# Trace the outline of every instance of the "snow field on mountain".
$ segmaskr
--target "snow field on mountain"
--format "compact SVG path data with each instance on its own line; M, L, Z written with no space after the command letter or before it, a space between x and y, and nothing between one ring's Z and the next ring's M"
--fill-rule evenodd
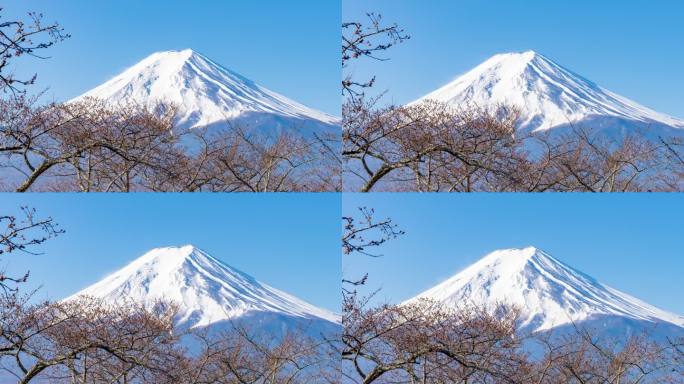
M269 121L290 119L294 127L300 122L305 122L310 125L339 125L338 119L322 112L317 111L270 90L216 63L205 56L190 49L179 51L168 51L154 53L110 80L78 97L74 101L88 97L102 99L113 104L139 103L145 105L161 102L171 103L179 107L179 125L189 128L205 127L233 121L247 120L254 125L260 124L259 120Z
M591 81L563 67L544 56L533 51L527 51L522 53L507 53L495 55L455 80L411 103L415 104L428 99L439 101L459 106L475 106L483 108L490 108L501 104L517 107L521 112L520 129L532 131L545 131L553 128L585 123L590 126L604 128L658 129L663 128L678 130L684 129L684 120L662 114L603 88Z
M81 295L96 297L112 303L131 301L151 306L159 299L179 305L178 325L186 327L203 327L224 321L238 318L245 315L256 316L260 313L270 316L279 315L307 320L321 320L332 323L339 323L339 317L331 312L314 306L289 294L258 281L252 277L225 264L192 245L179 247L169 247L153 249L113 274L73 295L65 301Z
M684 328L684 317L661 310L627 294L603 284L555 259L545 252L534 247L528 247L521 249L506 249L493 252L445 281L407 301L409 303L420 298L433 299L454 307L469 305L491 308L499 304L513 305L521 309L521 327L533 331L542 331L602 316L613 316L652 323L666 323Z

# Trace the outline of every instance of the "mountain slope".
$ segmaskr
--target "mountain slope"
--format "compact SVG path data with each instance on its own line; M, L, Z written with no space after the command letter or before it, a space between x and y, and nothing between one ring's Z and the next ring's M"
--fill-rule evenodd
M603 325L620 323L639 324L660 324L668 328L679 328L684 336L684 317L661 310L627 294L605 285L555 259L543 251L533 247L521 249L506 249L493 252L442 283L422 293L408 302L423 298L437 300L451 306L474 305L491 308L498 303L505 303L517 306L521 309L521 328L531 331L544 331L577 323L597 320Z
M318 308L295 297L258 281L252 277L229 266L191 245L180 247L170 247L153 249L113 274L64 300L69 300L82 295L92 296L113 303L131 301L152 306L155 301L160 299L172 302L179 306L177 325L183 327L206 327L244 318L251 324L265 323L269 326L280 326L272 322L283 322L298 323L304 326L313 323L319 323L320 328L333 328L339 321L338 316L328 311Z
M595 128L624 130L639 129L662 130L669 134L684 134L684 120L661 114L626 98L609 91L533 51L520 53L508 53L496 55L492 57L457 79L412 103L430 99L461 106L492 107L500 103L517 107L521 110L520 129L531 131L543 131L558 127L565 127L571 124L580 124Z
M339 125L338 119L329 115L312 109L267 89L240 75L225 68L204 56L190 49L179 51L169 51L154 53L110 80L75 99L90 97L102 99L112 103L126 103L135 102L147 105L159 101L170 102L180 107L179 125L189 128L216 126L230 122L244 123L253 126L262 126L270 124L279 124L283 126L318 128Z

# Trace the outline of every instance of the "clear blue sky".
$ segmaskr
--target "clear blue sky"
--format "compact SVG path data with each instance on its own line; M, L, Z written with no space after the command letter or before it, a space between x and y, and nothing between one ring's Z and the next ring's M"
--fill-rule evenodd
M441 282L494 250L532 245L545 250L555 257L613 287L633 295L661 308L684 315L684 237L682 233L684 214L684 194L485 194L423 194L378 193L374 194L345 194L343 198L343 214L355 214L357 206L375 207L378 218L391 217L407 234L386 244L379 251L384 257L374 258L344 256L343 273L350 278L365 272L369 273L368 291L381 288L376 300L394 302L407 299Z
M340 280L339 238L340 196L336 194L164 194L160 193L120 194L0 194L0 213L16 212L21 205L34 206L42 217L51 216L67 232L39 247L45 254L36 256L21 254L0 259L0 266L11 272L20 273L28 269L32 274L26 290L43 285L36 298L62 298L98 281L154 247L193 244L228 264L245 272L266 283L322 307L339 312Z
M555 1L539 0L520 1L440 0L421 1L417 0L343 0L343 20L363 20L363 13L370 11L381 13L387 22L397 22L411 35L411 39L387 52L388 62L361 61L354 70L361 80L377 73L376 91L388 91L386 102L404 103L414 100L454 79L494 54L505 52L535 50L606 88L661 112L684 118L684 50L681 45L684 40L684 2L675 0L632 1L559 0Z
M273 0L189 1L178 0L156 1L123 0L111 1L71 0L11 0L3 2L3 18L25 13L30 10L44 13L46 21L59 21L73 37L49 50L52 59L36 63L32 60L23 60L20 70L39 74L37 89L50 87L49 94L59 100L72 98L104 82L153 52L165 50L191 48L204 54L221 64L271 89L311 107L340 116L340 75L339 42L340 0L307 0L287 1Z

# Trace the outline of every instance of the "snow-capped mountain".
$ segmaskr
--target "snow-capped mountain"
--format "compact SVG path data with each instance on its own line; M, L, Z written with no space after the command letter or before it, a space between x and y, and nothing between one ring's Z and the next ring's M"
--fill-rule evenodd
M528 131L543 131L559 127L567 127L571 124L580 125L589 128L618 132L626 132L632 129L649 130L659 134L678 135L684 134L684 120L668 116L655 111L605 89L593 82L563 67L544 56L533 51L527 51L522 53L507 53L495 55L455 80L415 101L411 104L430 99L460 106L477 106L483 108L489 108L502 104L517 107L521 113L519 128Z
M146 253L126 266L96 283L65 299L69 300L84 295L102 299L106 302L117 303L133 302L153 306L159 299L179 305L177 325L184 328L211 327L233 321L245 321L252 325L274 328L292 327L311 328L314 333L324 330L329 331L339 327L338 316L261 282L248 275L225 264L192 245L157 248Z
M229 123L239 123L255 127L263 127L321 129L331 129L339 125L338 119L325 113L314 110L264 87L242 76L223 67L205 56L190 49L179 51L168 51L154 53L110 80L73 100L78 100L86 97L99 98L111 103L137 103L148 105L161 101L175 104L180 108L178 124L187 128L220 126Z
M667 312L601 283L589 276L559 261L535 246L521 249L506 249L493 252L447 280L411 299L409 303L423 297L442 302L450 306L459 307L473 305L491 308L501 303L517 306L521 309L520 328L534 332L568 327L575 323L608 328L617 333L625 331L624 327L634 330L657 326L667 333L676 330L684 336L684 317Z

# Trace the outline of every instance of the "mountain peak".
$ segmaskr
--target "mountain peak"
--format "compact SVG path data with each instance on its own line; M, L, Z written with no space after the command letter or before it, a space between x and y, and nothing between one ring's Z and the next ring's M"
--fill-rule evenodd
M528 259L537 254L545 254L544 251L532 245L520 248L510 248L497 250L490 253L487 257L504 258L510 258L514 257Z
M490 59L486 60L485 62L489 61L493 59L499 60L508 59L514 59L528 61L533 59L536 57L544 57L533 50L526 50L528 51L516 52L506 52L493 55Z
M167 53L176 53L181 54L187 56L191 56L199 53L191 48L186 48L184 49L178 50L174 50L164 51Z
M548 65L555 65L551 60L533 50L529 50L521 52L509 52L496 54L492 56L473 69L471 72L481 73L489 71L501 72L507 76L518 76L524 72L529 67L535 63L548 63Z
M477 262L472 266L480 269L485 268L496 268L502 275L520 273L532 263L536 263L542 265L551 265L558 262L547 253L540 249L534 246L528 246L523 248L513 248L497 250L490 253Z
M190 48L187 49L179 50L168 50L155 52L147 56L131 67L130 67L120 75L118 77L127 73L134 73L138 75L151 67L168 71L180 71L183 65L194 57L197 58L202 56Z
M517 306L521 309L521 323L523 327L536 331L552 329L551 328L600 316L615 316L650 322L665 322L684 327L684 317L663 311L627 294L605 285L593 278L561 262L545 252L535 247L525 247L499 250L492 252L447 280L424 292L408 302L421 298L427 298L443 302L452 306L473 305L489 308L501 303Z
M160 51L152 53L149 57L154 56L179 56L188 57L193 55L196 54L196 50L195 52L192 48L184 48L186 49L174 50L170 50Z
M163 255L167 255L170 253L177 253L181 255L189 256L194 253L205 253L200 249L192 244L185 244L178 246L170 246L154 248L147 253L150 254Z
M138 64L145 63L149 63L157 61L167 61L165 62L173 61L184 62L193 59L199 59L210 60L206 56L199 52L191 48L184 48L186 49L174 50L168 50L155 52L140 61Z
M180 246L168 246L155 248L147 252L129 264L125 269L138 269L144 266L155 265L162 266L167 269L177 268L181 268L183 263L191 259L200 260L204 259L221 263L214 259L205 252L191 244L187 244Z
M112 303L132 301L152 307L159 299L179 305L178 324L189 327L201 327L253 313L267 313L307 319L321 319L331 322L338 322L337 316L325 310L316 307L284 292L264 284L247 274L229 266L193 245L155 248L151 250L102 280L86 288L65 300L84 295L99 298Z

